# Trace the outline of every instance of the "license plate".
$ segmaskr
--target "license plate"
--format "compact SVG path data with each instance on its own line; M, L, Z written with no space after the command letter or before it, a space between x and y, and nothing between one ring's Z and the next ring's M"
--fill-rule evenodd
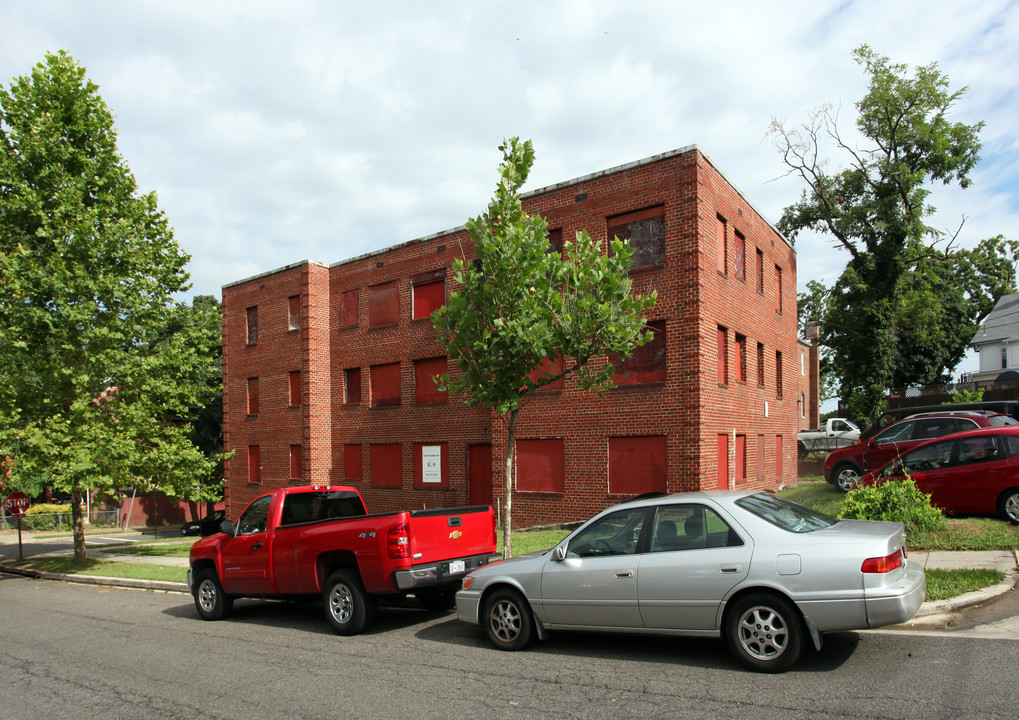
M449 563L448 573L451 574L461 573L465 571L465 560L454 560Z

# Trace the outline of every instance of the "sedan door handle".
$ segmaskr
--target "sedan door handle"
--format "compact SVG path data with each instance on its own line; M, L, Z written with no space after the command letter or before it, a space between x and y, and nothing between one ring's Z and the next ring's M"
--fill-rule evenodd
M739 573L741 569L741 565L734 565L730 566L720 566L720 572L724 574L734 574Z
M633 577L633 569L623 569L615 571L616 577L621 578L626 578Z

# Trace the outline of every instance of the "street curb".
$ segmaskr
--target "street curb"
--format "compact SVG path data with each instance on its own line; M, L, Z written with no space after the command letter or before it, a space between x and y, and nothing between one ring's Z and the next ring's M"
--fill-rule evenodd
M0 572L33 578L86 584L134 589L142 589L166 592L188 593L187 584L168 581L141 580L126 578L117 578L79 574L68 574L47 572L12 566L0 565Z
M967 608L982 604L1001 596L1015 589L1019 581L1019 573L1014 569L1005 574L1004 580L1000 583L945 600L924 602L913 618L928 618L932 616L948 614Z

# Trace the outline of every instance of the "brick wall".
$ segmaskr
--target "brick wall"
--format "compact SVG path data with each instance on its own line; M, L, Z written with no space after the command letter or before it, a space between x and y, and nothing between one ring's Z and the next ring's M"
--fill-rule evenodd
M648 317L665 327L665 373L609 391L604 397L580 391L569 377L560 387L537 392L519 413L518 440L554 439L562 450L562 490L514 493L514 522L517 527L581 519L627 496L610 491L609 448L641 447L664 446L664 488L671 492L720 486L773 487L795 478L800 363L796 333L795 252L697 148L688 148L528 193L524 208L543 217L568 240L583 229L607 247L609 218L656 216L658 207L664 220L664 254L649 253L650 265L632 272L635 292L658 291L658 304ZM458 289L450 273L454 258L472 259L472 242L462 227L325 267L312 262L291 266L223 287L225 445L238 453L226 466L228 515L235 517L256 493L290 483L328 482L358 486L371 510L458 505L478 500L468 494L468 447L492 444L493 504L501 504L506 448L505 420L450 396L446 402L415 403L415 361L444 355L429 319L412 319L414 283L445 278L447 294ZM371 368L396 364L399 369L399 403L376 406ZM306 405L288 408L283 389L288 373L298 368L304 374ZM393 461L398 452L401 476L396 487L373 487L373 455L380 467ZM299 481L288 478L288 447L296 442L306 446L304 475ZM422 482L422 444L441 449L442 471ZM296 331L287 329L288 299L299 293L306 322ZM248 483L247 446L260 446L262 465L259 485ZM259 415L246 414L246 380L258 376ZM246 343L246 309L259 306L258 345ZM718 382L718 329L724 327L728 377ZM360 369L360 400L351 403L345 383L351 369ZM744 344L746 381L735 376L737 335ZM720 271L718 228L724 224L724 263ZM745 274L735 270L740 245L744 248ZM763 345L763 384L759 383L758 344ZM758 250L763 270L763 292L758 291ZM347 477L345 469L359 467L362 477ZM778 302L778 268L781 272L782 302Z

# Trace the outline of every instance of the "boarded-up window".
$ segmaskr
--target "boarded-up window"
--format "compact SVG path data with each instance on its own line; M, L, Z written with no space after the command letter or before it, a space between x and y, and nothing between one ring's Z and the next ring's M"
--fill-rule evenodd
M557 254L561 256L563 251L563 240L562 229L560 228L548 231L548 236L549 246L547 250L547 254Z
M362 479L362 449L360 444L344 444L344 475L347 480L358 480Z
M291 371L289 374L289 405L292 407L299 407L302 403L301 380L301 371Z
M528 374L528 378L536 384L540 384L540 388L557 389L561 389L563 385L563 378L559 376L564 372L564 362L562 357L558 356L554 358L543 358L533 370ZM549 378L556 378L556 379L549 382Z
M449 488L448 453L448 443L414 443L414 487L431 488Z
M288 298L288 330L296 330L300 328L300 296L292 296Z
M759 434L757 437L758 448L757 446L757 479L760 481L764 479L765 473L765 435Z
M434 378L446 372L447 366L447 361L445 357L416 360L414 364L415 368L415 403L446 403L448 398L448 393L437 388Z
M735 467L734 486L738 488L745 483L746 477L746 436L738 433L735 438Z
M373 286L368 289L368 309L369 327L377 327L395 324L399 322L400 311L399 304L399 286L397 280L379 285Z
M437 273L429 273L412 279L412 303L413 307L412 314L412 319L428 319L432 313L442 307L445 303L445 276L436 277Z
M391 363L389 364L372 366L370 370L371 400L372 407L376 407L400 405L401 401L400 382L400 363Z
M613 380L616 385L626 385L666 381L666 320L659 320L647 323L647 329L652 332L652 340L637 348L631 356L625 360L620 360L618 356L611 356L610 361L615 370Z
M258 343L258 306L253 306L246 309L246 341L248 345L253 345Z
M518 440L516 444L516 488L518 492L559 493L564 492L564 450L563 439L530 439Z
M261 461L260 446L254 445L248 447L247 459L248 479L248 483L256 484L261 482Z
M782 380L783 370L783 360L781 352L776 352L776 398L780 400L783 396L783 384Z
M400 487L402 483L402 459L401 446L397 444L371 445L371 486L376 487Z
M725 219L720 216L716 216L716 268L719 273L725 274L727 266L727 246L726 241L727 231L727 224Z
M341 296L341 327L356 327L359 323L359 289L354 289L343 292Z
M290 472L289 479L294 480L303 478L303 446L299 444L290 444Z
M734 256L733 260L734 274L737 279L741 281L745 281L746 267L745 253L746 245L745 239L743 235L737 231L734 235Z
M745 336L737 333L735 336L735 360L736 364L735 375L736 379L742 382L747 382L747 365L746 348L747 340Z
M774 269L775 275L776 300L775 305L777 313L782 313L783 309L783 301L782 297L783 293L783 279L782 268L776 265Z
M757 368L758 386L764 387L765 383L765 349L763 343L757 343Z
M633 249L631 270L660 265L665 262L665 226L663 205L643 210L611 217L607 219L609 239L616 237L622 240L628 240Z
M648 436L644 437L609 437L609 493L621 495L633 495L649 492L665 492L667 488L666 453L666 436Z
M256 416L259 412L260 399L259 394L259 377L252 377L247 379L247 389L246 393L247 401L247 414Z
M756 249L756 256L757 286L757 292L762 295L764 294L764 260L763 253L760 249Z
M718 326L716 332L717 370L717 382L725 385L728 381L728 375L727 352L726 343L727 329L722 326Z
M361 403L362 395L361 368L350 368L344 370L345 390L345 403L355 405Z

